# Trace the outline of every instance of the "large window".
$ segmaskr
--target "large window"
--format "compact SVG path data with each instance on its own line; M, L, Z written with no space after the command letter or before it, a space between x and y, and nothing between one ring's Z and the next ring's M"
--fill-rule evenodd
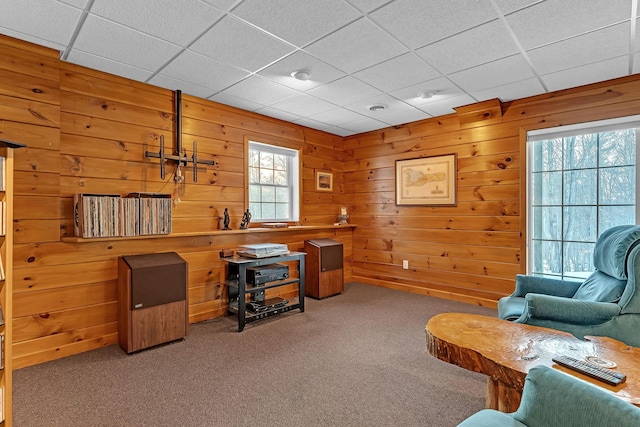
M299 215L299 183L298 172L299 168L298 151L250 141L248 156L249 195L249 208L252 215L252 220L265 221L298 221Z
M630 119L622 123L615 121L600 122L571 128L566 127L528 133L528 169L529 173L528 192L528 274L574 280L582 280L594 270L592 256L597 238L604 230L617 225L636 223L637 201L636 171L638 122Z

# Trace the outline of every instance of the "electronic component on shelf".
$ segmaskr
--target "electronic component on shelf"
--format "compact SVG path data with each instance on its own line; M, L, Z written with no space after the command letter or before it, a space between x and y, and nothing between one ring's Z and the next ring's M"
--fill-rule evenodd
M268 222L266 223L261 223L261 226L267 228L288 228L288 223L284 222Z
M288 300L280 297L275 297L264 300L266 301L257 301L247 302L246 307L248 311L255 313L259 313L273 309L279 308L284 306L288 304Z
M618 385L626 381L626 375L622 373L605 368L603 368L597 365L583 361L567 356L562 355L551 358L552 360L560 365L581 373L592 378L599 380L611 385Z
M248 257L253 258L262 258L274 256L286 255L290 253L288 249L287 245L283 244L271 243L262 243L260 244L252 244L240 246L237 249L238 254Z
M287 279L289 276L289 266L282 264L275 263L262 266L250 267L246 268L246 283L256 286L263 285L269 282Z

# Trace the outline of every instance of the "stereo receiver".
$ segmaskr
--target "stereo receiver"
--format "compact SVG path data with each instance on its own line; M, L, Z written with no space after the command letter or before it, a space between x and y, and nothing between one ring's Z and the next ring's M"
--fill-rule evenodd
M289 278L289 269L288 265L275 263L267 265L252 267L247 267L246 272L246 283L255 286L260 286L272 281L283 280Z

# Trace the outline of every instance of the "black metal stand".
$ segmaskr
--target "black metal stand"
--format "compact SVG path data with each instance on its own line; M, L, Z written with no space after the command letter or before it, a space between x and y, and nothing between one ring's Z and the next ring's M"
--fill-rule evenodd
M301 252L292 252L287 255L269 257L258 259L239 257L235 258L221 259L228 263L231 270L232 266L237 269L237 279L231 279L226 281L230 293L229 311L238 315L238 331L242 332L246 323L262 319L291 310L298 309L304 313L304 300L305 292L304 288L305 268L305 253ZM269 309L257 313L247 312L246 295L249 294L254 295L263 293L267 289L286 285L298 282L298 298L290 301L285 305ZM253 267L266 265L285 261L298 261L299 278L294 278L269 282L258 286L248 286L246 282L247 278L247 267ZM232 288L237 291L237 296L233 297Z

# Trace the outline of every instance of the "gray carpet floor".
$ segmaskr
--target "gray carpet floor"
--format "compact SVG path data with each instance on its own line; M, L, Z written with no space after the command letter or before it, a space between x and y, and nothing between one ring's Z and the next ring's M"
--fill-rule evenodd
M359 426L453 426L485 406L486 377L440 361L426 352L424 327L430 317L441 312L468 312L494 316L496 311L471 305L355 283L345 285L345 293L322 300L306 299L306 312L293 311L248 325L238 334L236 318L231 316L191 325L190 334L185 340L128 355L116 345L14 371L13 403L14 425L18 427L54 426Z

